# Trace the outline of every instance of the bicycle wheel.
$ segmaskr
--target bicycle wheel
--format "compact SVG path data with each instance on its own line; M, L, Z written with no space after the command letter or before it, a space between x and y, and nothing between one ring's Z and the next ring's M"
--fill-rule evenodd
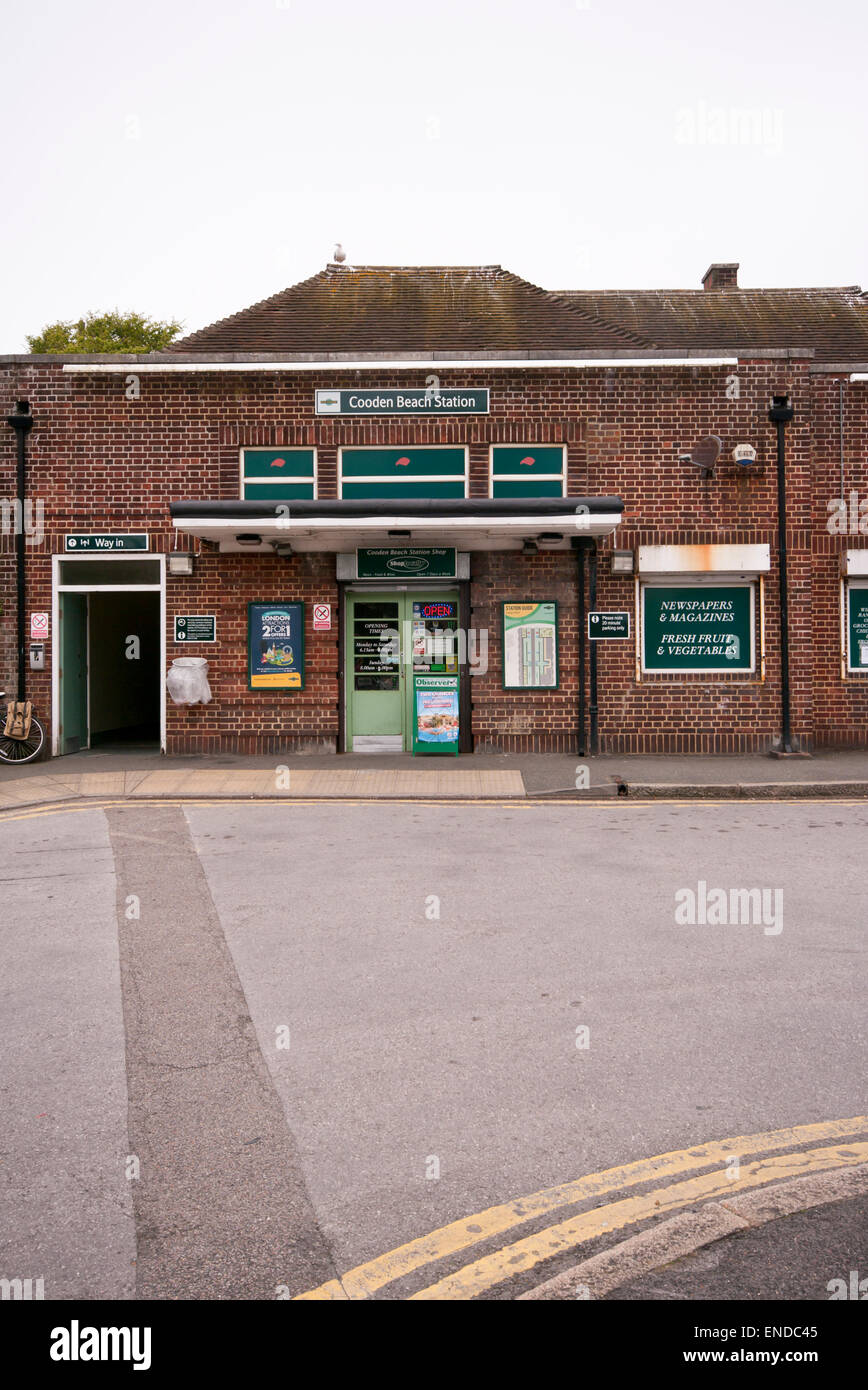
M0 763L27 763L37 760L42 753L45 742L45 737L42 725L36 718L32 716L29 734L26 739L15 739L7 737L0 732Z

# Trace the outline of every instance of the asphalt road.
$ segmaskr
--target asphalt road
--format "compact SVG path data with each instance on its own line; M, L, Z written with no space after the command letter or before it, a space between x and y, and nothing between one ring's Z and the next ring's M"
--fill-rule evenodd
M303 805L125 806L1 821L4 1069L3 1201L0 1276L44 1277L46 1297L257 1298L300 1292L450 1221L586 1173L726 1136L857 1115L866 1111L865 855L868 805L805 804L665 805ZM764 921L684 922L689 888L701 900L714 890L768 889Z

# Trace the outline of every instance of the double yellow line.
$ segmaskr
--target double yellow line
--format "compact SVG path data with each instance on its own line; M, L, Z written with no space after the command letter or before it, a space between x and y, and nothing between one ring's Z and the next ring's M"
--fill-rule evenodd
M868 1116L863 1116L729 1138L666 1153L588 1175L461 1219L352 1269L338 1278L297 1296L298 1300L364 1300L399 1279L562 1209L654 1180L669 1179L669 1183L633 1197L622 1198L538 1230L450 1273L409 1296L414 1300L467 1300L595 1238L649 1218L716 1197L815 1172L868 1162L868 1143L841 1143L853 1135L868 1133ZM736 1157L740 1163L674 1183L670 1180ZM819 1141L839 1141L806 1151L803 1146ZM753 1163L742 1162L756 1153L771 1155ZM798 1151L787 1154L770 1152L798 1147Z

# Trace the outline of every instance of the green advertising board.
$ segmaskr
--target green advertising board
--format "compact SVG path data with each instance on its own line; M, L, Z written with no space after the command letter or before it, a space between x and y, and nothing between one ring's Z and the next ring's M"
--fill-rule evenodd
M642 589L642 650L644 671L752 671L754 667L754 586L746 583L718 586L687 584L664 586L645 584Z
M503 688L526 689L556 689L558 684L557 629L557 604L553 602L503 603L502 608L503 667Z
M418 674L414 676L412 747L414 753L459 754L459 675Z
M362 548L357 550L357 579L405 579L456 578L456 548L389 547L385 548Z
M848 607L847 618L848 640L848 669L852 671L868 671L868 585L850 583L848 587Z

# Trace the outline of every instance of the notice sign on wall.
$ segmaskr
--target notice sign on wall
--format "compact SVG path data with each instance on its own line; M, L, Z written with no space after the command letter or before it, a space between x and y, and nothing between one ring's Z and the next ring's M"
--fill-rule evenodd
M858 585L850 583L848 590L848 613L847 617L848 639L848 669L855 671L868 671L868 585Z
M590 640L621 639L629 639L630 633L630 612L604 611L591 611L588 615L588 636Z
M285 604L248 604L248 635L249 685L250 689L267 688L301 689L304 685L304 605L302 601Z
M503 603L503 688L541 689L558 687L557 655L557 606L555 602Z
M746 583L732 586L681 585L668 587L644 584L642 592L643 669L647 671L695 671L706 672L731 670L752 671L754 667L754 586Z
M176 643L187 642L205 642L212 643L216 642L216 615L181 615L174 618L174 639Z

